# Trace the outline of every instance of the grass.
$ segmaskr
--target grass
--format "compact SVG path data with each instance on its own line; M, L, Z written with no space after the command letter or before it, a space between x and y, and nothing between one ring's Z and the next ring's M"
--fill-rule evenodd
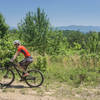
M65 83L76 87L81 85L82 83L85 86L92 85L90 86L95 86L99 84L100 82L100 77L99 68L98 66L94 66L94 62L93 64L91 61L87 63L85 58L85 61L84 59L80 59L80 56L78 55L73 55L73 57L72 55L69 59L68 56L55 56L51 57L49 56L45 57L47 58L48 65L47 66L47 70L48 71L44 72L45 79L45 83L47 86L52 83L52 84L56 82L60 82L62 83L66 82ZM91 66L86 66L86 65L90 65ZM97 65L99 62L98 60ZM91 59L93 60L92 57Z

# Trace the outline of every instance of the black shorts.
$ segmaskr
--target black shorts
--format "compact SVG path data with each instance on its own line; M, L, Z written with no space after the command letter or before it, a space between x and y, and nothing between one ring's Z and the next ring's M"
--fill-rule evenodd
M26 67L31 63L33 62L33 58L30 56L23 59L23 60L19 62L20 66L25 67Z

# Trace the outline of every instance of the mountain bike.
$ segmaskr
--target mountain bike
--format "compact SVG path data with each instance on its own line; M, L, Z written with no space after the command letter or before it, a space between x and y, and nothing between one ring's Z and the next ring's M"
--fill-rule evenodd
M14 68L21 79L23 79L24 82L30 87L38 87L42 85L44 80L44 78L42 72L38 70L34 69L33 69L26 71L30 74L28 76L24 77L22 76L23 74L22 70L21 72L19 68L18 70L18 64L13 63L9 62L6 67L4 67L0 66L0 83L1 87L4 86L9 86L14 82L15 78L15 74L13 70L12 71L12 66Z

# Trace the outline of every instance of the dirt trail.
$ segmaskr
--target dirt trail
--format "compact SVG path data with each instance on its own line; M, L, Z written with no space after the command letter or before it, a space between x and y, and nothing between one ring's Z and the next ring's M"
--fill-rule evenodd
M2 95L0 92L0 100L58 100L58 99L53 97L47 96L42 96L44 97L40 96L36 96L32 95L34 96L30 95L25 95L12 93L5 93L7 94L2 93Z
M10 86L12 87L4 88L0 89L0 100L100 100L100 89L99 87L95 88L85 88L81 87L77 88L73 88L65 84L66 85L60 85L56 83L56 85L50 86L51 85L47 86L49 85L44 85L38 88L29 88L25 83L21 82L15 82Z
M12 86L7 88L3 87L5 88L0 89L0 100L66 100L62 98L63 99L56 98L58 97L50 96L52 93L53 92L49 93L51 92L45 92L44 94L44 90L43 92L42 87L38 88L29 88L25 83L19 82L15 82L11 85Z

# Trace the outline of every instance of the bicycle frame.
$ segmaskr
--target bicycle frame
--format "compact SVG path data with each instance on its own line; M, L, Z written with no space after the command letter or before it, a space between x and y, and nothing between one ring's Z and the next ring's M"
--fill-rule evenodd
M17 69L17 65L13 64L14 67L16 71L20 77L21 78L23 78L21 74L20 73L21 71Z

